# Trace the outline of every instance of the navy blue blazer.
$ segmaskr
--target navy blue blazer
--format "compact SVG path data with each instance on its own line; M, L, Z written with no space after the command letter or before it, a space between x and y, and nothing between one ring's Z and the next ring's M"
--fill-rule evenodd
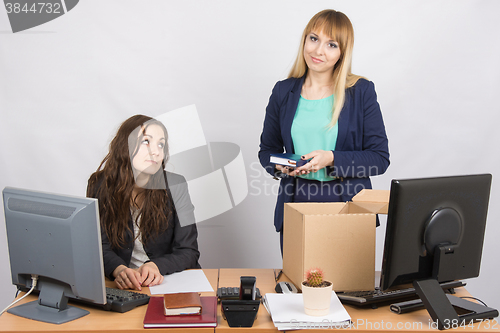
M359 79L354 86L346 89L345 103L338 120L338 136L334 154L334 165L326 168L329 175L340 178L340 189L336 188L336 192L340 192L341 201L350 201L355 194L365 188L372 189L369 177L385 173L389 165L389 158L388 141L382 116L373 83L364 79ZM295 182L293 177L278 174L274 164L270 163L270 155L274 153L281 153L285 152L294 153L291 131L292 124L298 104L305 76L301 78L291 78L278 82L273 89L267 108L260 143L259 159L262 166L273 176L282 176L276 205L274 222L276 231L281 231L283 224L284 203L293 201Z

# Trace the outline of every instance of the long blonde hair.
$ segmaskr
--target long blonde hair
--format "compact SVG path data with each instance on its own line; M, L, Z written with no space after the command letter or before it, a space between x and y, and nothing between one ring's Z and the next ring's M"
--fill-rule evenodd
M304 46L307 36L313 31L317 32L322 32L338 43L341 53L340 57L333 70L334 88L334 103L332 111L332 119L329 126L333 127L336 124L345 101L345 90L355 84L362 77L351 73L352 56L354 41L354 33L352 25L348 17L341 12L329 9L320 12L313 16L305 28L303 32L298 54L290 72L288 78L299 78L305 75L307 71L307 66L304 57Z

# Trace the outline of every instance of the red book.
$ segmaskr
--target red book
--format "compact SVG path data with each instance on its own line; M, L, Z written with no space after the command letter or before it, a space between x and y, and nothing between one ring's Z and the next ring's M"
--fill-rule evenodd
M164 297L151 297L147 309L144 320L144 328L182 327L217 327L217 297L213 296L201 296L202 310L201 315L188 315L166 316L164 314Z

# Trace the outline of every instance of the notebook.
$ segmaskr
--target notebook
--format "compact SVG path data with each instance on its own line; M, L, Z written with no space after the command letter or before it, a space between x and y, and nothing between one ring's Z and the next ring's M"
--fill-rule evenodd
M201 314L202 308L201 299L199 294L194 292L187 293L182 293L164 294L164 315L197 315Z
M279 154L271 154L270 157L270 163L278 164L295 168L295 167L299 167L307 163L310 160L302 160L300 155L289 153L281 153Z

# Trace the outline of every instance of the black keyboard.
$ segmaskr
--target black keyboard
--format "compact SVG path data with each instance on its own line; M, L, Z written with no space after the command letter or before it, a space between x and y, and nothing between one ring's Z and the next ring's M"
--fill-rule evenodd
M222 300L225 299L239 299L239 287L221 287L217 289L217 297ZM260 299L261 297L260 291L259 288L256 288L256 299Z
M106 295L107 303L99 307L105 310L123 313L133 309L138 306L148 304L150 298L148 295L128 290L122 290L114 288L110 288L106 287Z
M377 289L369 291L342 292L336 293L341 302L343 303L361 306L370 305L400 299L404 299L419 298L413 286L407 288L384 291ZM451 289L464 286L466 285L463 281L451 281L451 282L440 283L442 289Z

